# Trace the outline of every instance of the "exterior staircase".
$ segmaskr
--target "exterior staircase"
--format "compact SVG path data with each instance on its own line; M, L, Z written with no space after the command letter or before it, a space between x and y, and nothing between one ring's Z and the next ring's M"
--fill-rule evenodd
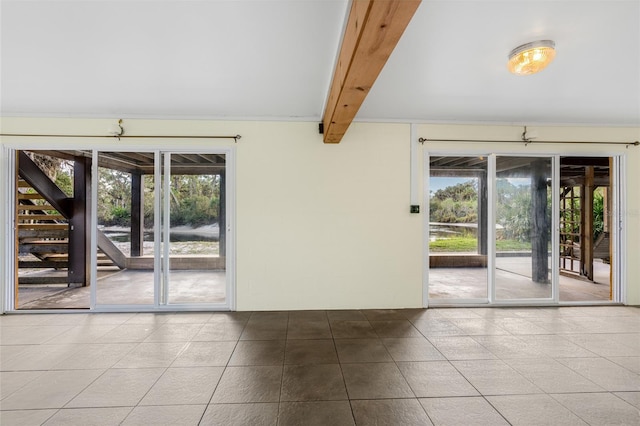
M64 284L68 282L67 272L68 264L68 237L69 225L67 219L52 206L24 180L20 179L18 183L17 202L17 217L18 261L18 285L33 284ZM43 274L25 274L25 269L52 269L51 273Z
M18 285L38 285L69 284L68 274L69 230L69 221L25 180L19 178L17 187L16 202L17 216ZM118 268L116 264L99 249L97 262L99 269Z

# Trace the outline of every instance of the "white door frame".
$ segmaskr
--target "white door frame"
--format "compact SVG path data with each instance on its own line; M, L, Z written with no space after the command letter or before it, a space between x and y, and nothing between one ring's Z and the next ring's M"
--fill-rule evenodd
M92 144L90 149L78 143L55 143L38 141L31 143L5 143L0 154L1 176L0 199L6 207L0 214L4 228L6 239L0 248L2 256L2 273L0 277L3 285L0 292L0 312L43 313L85 312L89 311L102 312L142 312L165 311L223 311L236 309L236 258L235 215L236 197L235 190L236 150L235 146L223 146L204 148L192 148L176 150L169 146L158 149L150 148L150 145L127 145L126 150L118 149L120 151L157 153L155 163L155 182L160 183L160 152L224 154L226 162L226 231L226 296L224 304L197 303L191 304L161 304L158 297L161 278L161 260L158 255L154 260L154 286L155 300L153 305L100 305L96 304L97 278L96 244L97 238L97 173L98 167L97 156L98 152L114 151L113 145L103 144ZM89 309L65 309L17 310L14 304L15 294L15 207L15 198L12 191L15 186L15 154L17 150L81 150L92 150L92 184L90 245L91 271ZM155 184L156 204L154 208L156 217L160 217L160 185ZM160 230L159 225L154 229L156 245L160 240ZM159 253L158 246L155 253Z
M622 214L625 210L624 196L625 190L625 155L620 153L528 153L505 151L488 154L486 150L467 150L463 152L447 151L429 151L425 149L423 153L423 203L424 207L423 230L423 306L462 306L466 307L481 306L564 306L626 303L625 273L622 248L625 244L622 218ZM559 189L555 183L552 187L552 258L551 266L552 294L550 298L538 299L523 299L497 300L495 293L495 244L489 244L488 251L487 272L488 288L487 299L429 299L429 204L430 156L479 156L488 156L488 167L487 178L489 207L488 216L488 241L495 241L495 220L496 196L495 192L496 176L496 166L495 161L497 156L544 157L550 158L552 162L552 179L554 183L559 182L559 173L560 157L613 157L612 202L612 236L614 256L612 262L613 298L609 301L566 302L559 299L559 263L558 257L559 241Z

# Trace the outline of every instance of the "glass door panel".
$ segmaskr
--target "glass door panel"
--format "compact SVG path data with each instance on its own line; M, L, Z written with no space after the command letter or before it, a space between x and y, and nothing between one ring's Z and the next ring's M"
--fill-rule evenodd
M488 298L488 276L487 272L488 240L487 215L488 211L487 192L487 156L454 157L450 156L431 156L430 160L429 195L429 298L433 301L455 300L460 301L486 302Z
M560 203L559 266L560 270L559 289L560 301L574 302L581 301L608 301L613 299L612 261L614 236L612 219L613 193L613 157L560 157Z
M98 152L97 223L97 276L96 305L153 305L155 300L154 273L155 268L154 227L155 220L154 215L155 192L154 177L154 152Z
M495 264L495 295L497 300L549 299L553 298L551 269L552 235L552 159L548 157L526 157L496 156L496 186L495 190L496 204L495 215L496 219Z
M226 300L226 176L226 159L224 154L195 153L165 153L163 161L163 184L164 188L163 211L163 252L168 266L164 275L164 285L163 302L169 304L224 304Z

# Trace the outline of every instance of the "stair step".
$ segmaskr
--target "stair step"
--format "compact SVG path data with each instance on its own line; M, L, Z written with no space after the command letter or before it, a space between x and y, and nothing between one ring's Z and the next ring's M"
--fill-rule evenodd
M18 181L18 187L21 188L31 188L31 185L27 182L21 179L19 180Z
M45 211L57 211L54 207L48 204L39 205L19 204L16 208L20 211L40 210Z
M65 220L67 219L63 216L59 214L30 214L26 215L18 215L18 220L35 220L42 221L49 220L47 221L54 220Z
M40 194L38 193L18 193L18 199L21 200L26 200L24 199L33 200L41 200L45 198Z
M64 253L68 253L68 242L55 243L51 241L41 243L35 243L21 244L19 247L19 253L23 254L30 253L46 253L44 254L54 253L59 254Z
M24 229L20 228L18 231L18 235L19 239L28 238L59 238L64 239L68 238L68 229Z
M18 226L19 232L29 229L30 230L68 230L69 226L67 223L19 223Z
M43 261L20 261L18 265L19 268L29 268L33 269L38 268L53 268L57 269L68 268L68 261L49 261L45 260Z

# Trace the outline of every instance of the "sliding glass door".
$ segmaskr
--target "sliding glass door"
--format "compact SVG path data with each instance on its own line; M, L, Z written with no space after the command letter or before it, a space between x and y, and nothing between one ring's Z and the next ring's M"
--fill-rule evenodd
M424 200L429 202L428 243L427 291L430 305L456 304L540 304L620 301L619 233L620 189L620 159L616 157L596 156L529 156L493 155L432 155L428 157L428 191Z
M224 304L226 297L226 156L222 154L205 154L163 153L163 256L166 260L163 277L164 287L163 302L170 304L194 304L209 303Z
M552 157L532 157L496 156L495 207L496 236L495 241L495 300L551 300L553 295L551 267L553 250L552 243L552 171Z
M94 206L95 212L95 246L93 252L93 264L98 276L94 305L101 309L119 309L123 307L146 309L227 309L231 307L229 295L231 278L227 273L229 243L230 201L227 162L231 152L164 152L160 151L138 152L104 152L95 153L95 180L97 188Z
M428 231L429 245L429 299L441 301L454 301L464 300L482 303L488 300L488 271L487 267L488 249L488 209L487 180L488 162L486 156L452 157L431 157L429 168L429 227Z

